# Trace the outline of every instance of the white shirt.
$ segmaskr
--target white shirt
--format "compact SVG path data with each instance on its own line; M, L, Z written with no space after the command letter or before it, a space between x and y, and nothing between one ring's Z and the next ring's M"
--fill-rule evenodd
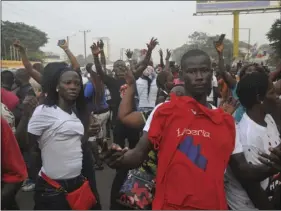
M58 107L48 107L44 105L40 105L35 110L28 124L28 132L41 137L38 139L39 147L41 150L42 163L43 165L41 169L46 175L53 179L68 179L77 177L81 174L82 166L82 156L81 139L84 134L84 128L81 122L74 113L70 114L67 113Z
M153 116L155 112L159 107L165 103L169 103L170 102L164 102L164 103L158 104L153 110L146 121L146 123L143 129L143 131L147 132L149 131ZM237 133L237 129L236 132L235 146L233 151L232 154L235 154L243 152L242 145L241 145L239 137ZM212 108L213 109L217 109L216 107L210 104Z
M245 112L242 118L238 125L238 131L245 156L246 160L253 165L257 165L262 163L258 160L259 152L261 152L269 154L269 147L275 147L280 144L280 139L278 130L276 125L271 115L267 114L265 117L266 127L259 125L252 120L250 118ZM241 185L234 176L230 168L228 168L225 177L225 186L228 203L231 209L239 210L242 209L255 209L255 208L252 202L249 198L246 192ZM264 190L269 186L269 178L261 182L261 186Z
M214 100L213 95L213 89L214 87L218 87L218 83L217 79L215 75L213 75L212 82L212 87L210 95L207 97L207 101L213 101Z
M140 78L136 81L137 92L138 90L139 103L139 107L142 108L146 108L144 107L150 108L154 108L157 96L157 93L158 89L156 83L156 79L153 79L153 80L150 87L150 91L149 95L147 94L148 90L148 84L147 80Z

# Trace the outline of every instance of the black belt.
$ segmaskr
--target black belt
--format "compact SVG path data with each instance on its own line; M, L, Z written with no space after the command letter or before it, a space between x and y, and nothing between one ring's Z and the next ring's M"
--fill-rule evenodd
M102 109L98 111L94 111L94 114L100 114L105 113L109 111L109 108L104 108L106 109Z

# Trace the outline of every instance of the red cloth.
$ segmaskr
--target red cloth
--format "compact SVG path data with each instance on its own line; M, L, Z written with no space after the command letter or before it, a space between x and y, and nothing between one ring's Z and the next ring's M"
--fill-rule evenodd
M190 97L178 97L172 94L171 101L163 104L155 111L148 134L148 138L158 151L158 161L156 181L156 191L153 203L153 210L170 209L175 209L186 210L192 208L197 209L228 210L224 189L224 173L235 145L235 126L234 119L230 115L225 113L220 109L211 110L200 104Z
M11 111L18 105L19 101L18 97L12 92L8 91L3 88L1 88L1 102L7 106L7 108Z
M15 183L24 181L27 177L27 169L17 141L10 127L4 118L1 117L1 158L2 176L1 181L5 182L6 183Z

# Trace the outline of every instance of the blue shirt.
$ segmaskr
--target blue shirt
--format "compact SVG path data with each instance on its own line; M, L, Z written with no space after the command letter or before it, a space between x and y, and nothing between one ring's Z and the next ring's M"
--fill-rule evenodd
M233 113L236 123L239 123L243 116L243 115L245 112L246 111L244 107L240 104L238 108L236 110L234 114ZM233 97L236 99L238 99L238 97L236 93L237 86L237 82L235 86L232 90L231 89Z
M93 97L95 97L95 89L92 83L91 82L87 82L85 86L84 93L84 95L87 101L88 107L91 111L98 112L101 110L107 109L109 107L107 103L106 102L106 98L104 93L103 98L103 99L98 106L93 103Z

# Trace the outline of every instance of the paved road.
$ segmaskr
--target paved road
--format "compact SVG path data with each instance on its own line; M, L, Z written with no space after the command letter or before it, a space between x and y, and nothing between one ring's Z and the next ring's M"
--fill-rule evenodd
M97 185L100 197L102 208L108 210L109 208L110 192L113 179L115 174L115 170L110 169L105 165L104 164L105 168L103 171L96 171ZM33 192L22 192L20 191L17 196L17 201L20 208L21 209L25 210L29 210L33 209L34 204L33 199Z

